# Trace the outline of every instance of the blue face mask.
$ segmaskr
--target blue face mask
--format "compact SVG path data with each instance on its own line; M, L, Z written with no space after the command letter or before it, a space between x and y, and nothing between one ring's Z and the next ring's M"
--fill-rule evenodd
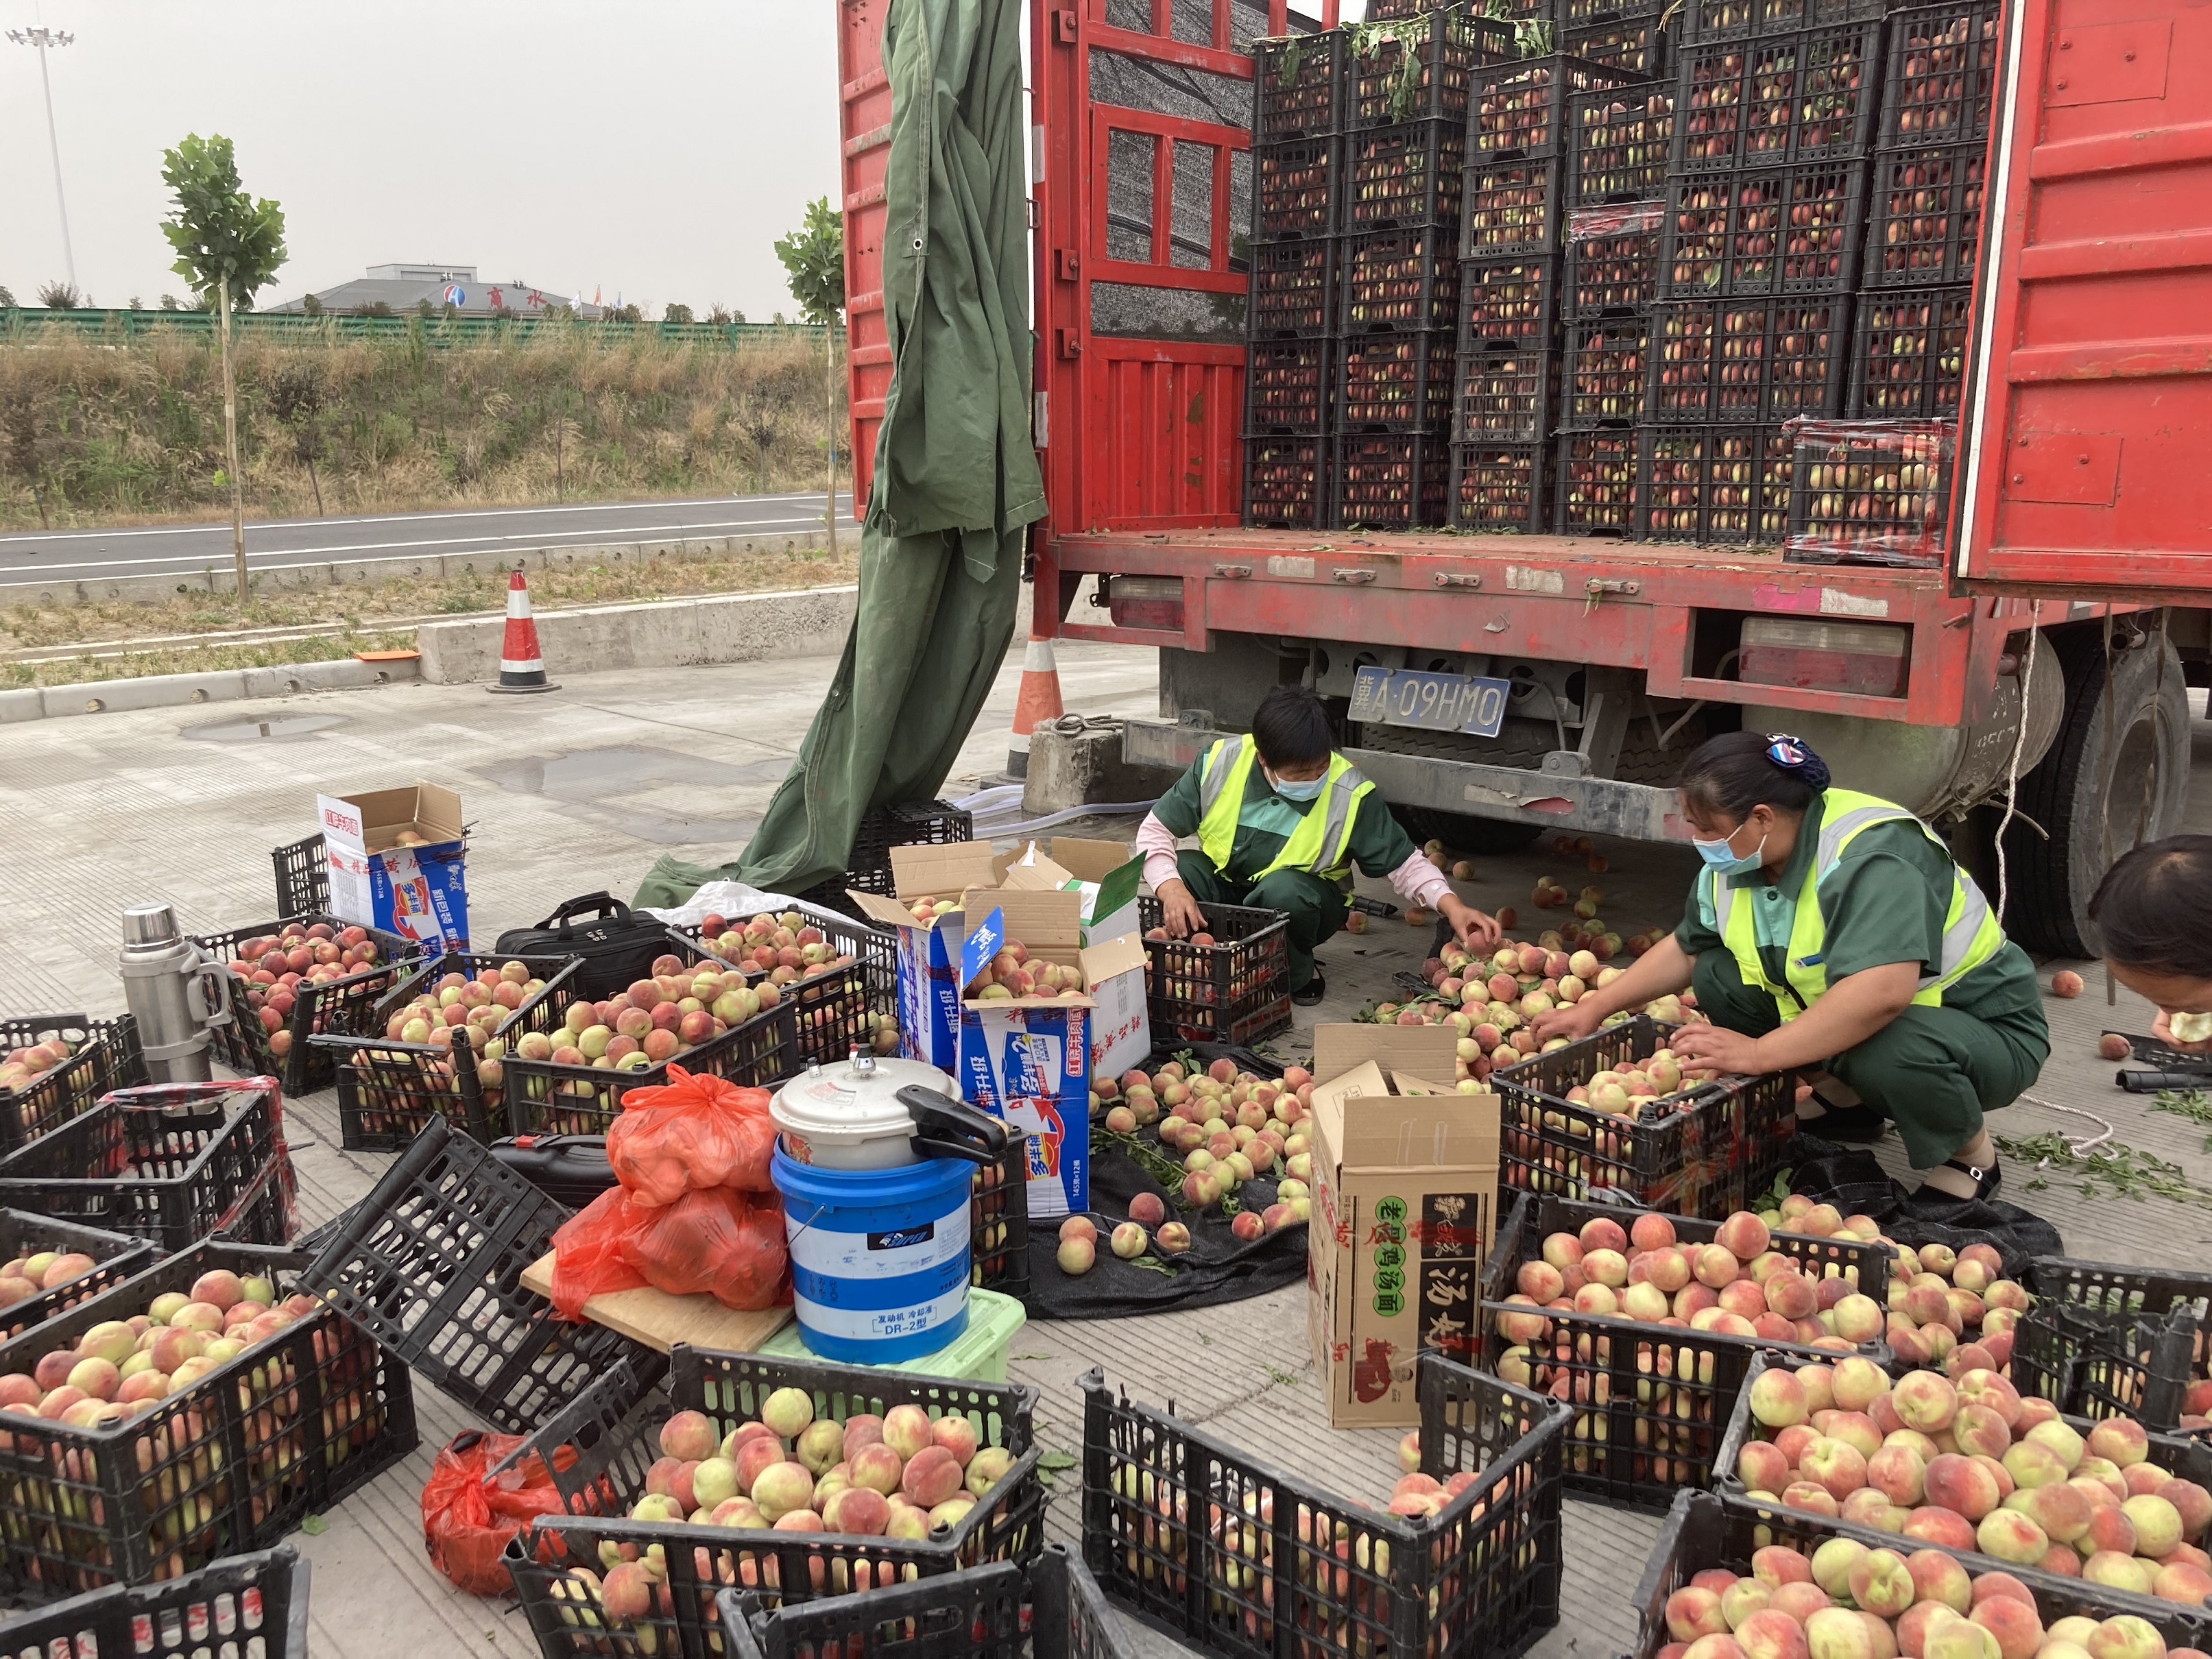
M1310 802L1318 798L1326 782L1326 775L1311 781L1300 782L1285 781L1268 772L1267 780L1273 790L1285 799L1298 802Z
M1740 855L1734 853L1728 839L1709 840L1692 840L1692 844L1708 867L1723 877L1748 872L1761 866L1765 838L1763 835L1758 846L1750 854Z

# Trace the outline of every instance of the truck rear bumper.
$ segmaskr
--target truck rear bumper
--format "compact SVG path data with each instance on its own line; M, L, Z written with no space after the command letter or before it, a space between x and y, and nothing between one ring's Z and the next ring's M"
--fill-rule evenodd
M1643 840L1688 840L1690 830L1680 817L1675 791L1654 786L1516 768L1450 761L1364 749L1341 750L1395 805ZM1206 726L1130 720L1125 726L1124 754L1131 763L1185 769L1217 738L1228 734Z

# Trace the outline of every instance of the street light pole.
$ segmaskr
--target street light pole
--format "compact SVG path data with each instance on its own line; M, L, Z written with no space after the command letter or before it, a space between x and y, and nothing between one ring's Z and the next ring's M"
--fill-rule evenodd
M77 288L68 219L46 58L48 47L60 48L72 44L75 38L70 33L39 27L27 29L10 29L7 36L13 43L35 46L38 51L58 204L64 243L67 280L73 293Z

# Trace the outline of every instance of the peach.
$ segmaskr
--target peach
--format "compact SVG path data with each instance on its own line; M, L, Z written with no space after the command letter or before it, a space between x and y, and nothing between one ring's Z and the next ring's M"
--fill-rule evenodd
M1614 1289L1625 1287L1628 1278L1628 1264L1626 1256L1619 1251L1606 1248L1587 1249L1582 1265L1589 1280Z
M2029 1516L2000 1507L1984 1516L1978 1525L1976 1537L1981 1553L2016 1565L2033 1565L2047 1553L2051 1540Z
M1669 1595L1664 1606L1664 1616L1669 1633L1676 1640L1690 1643L1705 1635L1728 1633L1719 1595L1711 1590L1687 1584Z
M1915 1551L1906 1559L1914 1581L1916 1601L1946 1604L1962 1615L1970 1610L1972 1604L1972 1581L1964 1566L1952 1555L1940 1549L1926 1548Z
M1940 1601L1922 1601L1917 1603L1896 1621L1895 1635L1901 1652L1909 1659L1924 1659L1927 1640L1932 1627L1939 1622L1959 1621L1960 1614Z
M2070 1472L2079 1465L2084 1454L2085 1443L2082 1437L2063 1421L2054 1420L2038 1424L2025 1432L2024 1438L2045 1446L2058 1455L2060 1460Z
M949 1413L936 1420L933 1425L933 1437L934 1444L948 1451L964 1472L979 1449L981 1437L972 1420L964 1415Z
M2087 1582L2139 1595L2151 1595L2157 1569L2151 1563L2115 1551L2097 1551L2084 1562L2081 1577Z
M1858 1451L1863 1457L1870 1459L1882 1447L1883 1437L1869 1418L1864 1413L1838 1409L1828 1416L1826 1431L1827 1437L1841 1440Z
M885 1496L868 1487L852 1487L837 1492L830 1498L822 1516L828 1531L872 1537L883 1534L891 1516Z
M1055 1252L1055 1262L1061 1273L1070 1277L1080 1277L1090 1272L1096 1264L1097 1253L1095 1238L1077 1237L1062 1240ZM1191 1181L1203 1180L1201 1176L1186 1177Z
M1769 1611L1782 1613L1802 1626L1814 1611L1832 1604L1832 1598L1808 1577L1803 1581L1786 1583L1774 1589L1769 1603Z
M1097 1225L1086 1217L1080 1215L1071 1215L1062 1221L1058 1231L1058 1237L1062 1243L1078 1239L1094 1243L1098 1237Z
M1756 1213L1749 1211L1736 1211L1723 1219L1715 1235L1715 1242L1727 1249L1741 1261L1749 1261L1767 1250L1771 1241L1770 1229Z
M1620 1311L1630 1318L1647 1322L1658 1322L1669 1316L1671 1305L1665 1293L1648 1282L1630 1285L1620 1297Z
M2036 1565L2042 1571L2067 1577L2080 1577L2081 1563L2079 1553L2067 1544L2053 1541L2046 1553Z
M903 1496L921 1508L932 1509L963 1491L964 1472L952 1453L942 1447L933 1444L922 1448L907 1462L899 1487Z
M2120 1508L2136 1531L2136 1554L2158 1559L2172 1553L2175 1547L2182 1541L2182 1522L2179 1511L2172 1503L2158 1493L2138 1493L2125 1499ZM73 1371L70 1381L79 1386L85 1386Z
M810 1508L816 1481L803 1465L792 1461L772 1464L756 1481L749 1495L763 1516L772 1525L787 1514Z
M2054 1541L2070 1545L2086 1534L2094 1515L2088 1499L2068 1483L2062 1482L2031 1487L2022 1486L2004 1501L2004 1506L2027 1515Z
M2174 1561L2161 1565L2154 1576L2152 1594L2160 1599L2192 1607L2203 1607L2212 1594L2212 1574L2193 1564Z
M221 1310L226 1310L234 1304L244 1298L243 1283L239 1274L226 1269L215 1269L199 1276L191 1286L190 1296L192 1302L210 1304Z
M1804 1422L1808 1415L1805 1391L1796 1375L1775 1366L1762 1370L1751 1387L1750 1410L1760 1424L1771 1428L1781 1428Z
M1721 1607L1723 1618L1730 1632L1739 1632L1747 1620L1764 1609L1771 1595L1771 1589L1753 1577L1741 1577L1721 1592Z
M895 1407L884 1416L883 1442L903 1459L910 1460L934 1443L933 1426L926 1412L918 1406L905 1404Z
M2011 1433L1996 1413L1985 1406L1962 1402L1952 1424L1952 1434L1961 1452L2000 1459L2011 1444Z
M2193 1480L2176 1479L2161 1486L2157 1493L2172 1504L2181 1517L2183 1537L2189 1539L2201 1539L2212 1524L2212 1492Z
M1871 1488L1879 1490L1891 1503L1909 1509L1921 1503L1924 1496L1925 1461L1911 1446L1885 1444L1868 1461L1867 1472Z
M785 1460L781 1442L770 1433L764 1432L740 1443L734 1448L735 1455L729 1459L736 1471L738 1489L749 1495L754 1484L766 1469Z
M1809 1659L1809 1649L1803 1626L1787 1613L1767 1607L1750 1614L1733 1632L1747 1659Z
M1700 1247L1692 1256L1692 1273L1698 1282L1715 1291L1731 1283L1740 1275L1741 1265L1736 1256L1723 1245L1714 1243Z
M1969 1615L1971 1620L1996 1636L2002 1659L2033 1659L2041 1644L2044 1633L2040 1617L2035 1605L2007 1596L1995 1596L1979 1602Z
M1832 1607L1814 1612L1806 1623L1807 1643L1812 1659L1877 1659L1877 1651L1867 1625L1856 1611Z
M2096 1473L2108 1480L2114 1474L2118 1474L2124 1488L2124 1496L2156 1492L2173 1479L2165 1469L2147 1462L2131 1466L2124 1469L2100 1459ZM80 1343L80 1353L94 1351Z
M1768 1545L1755 1550L1751 1559L1753 1575L1771 1590L1790 1583L1810 1583L1812 1578L1810 1565L1804 1556L1785 1546Z
M1854 1524L1895 1532L1910 1511L1893 1505L1879 1488L1869 1486L1853 1492L1842 1502L1839 1518Z
M2160 1659L2166 1651L2164 1638L2147 1620L2130 1614L2122 1614L2102 1621L2084 1644L2092 1659Z
M1712 1634L1701 1637L1681 1649L1680 1659L1745 1659L1743 1649L1730 1634Z
M1629 1241L1638 1252L1650 1252L1675 1243L1677 1236L1672 1219L1662 1214L1648 1212L1638 1216L1629 1229Z
M867 1487L886 1495L901 1489L904 1462L890 1446L879 1442L864 1446L849 1458L849 1474L853 1486Z
M1881 1306L1869 1297L1854 1292L1842 1297L1832 1304L1837 1334L1854 1344L1878 1340L1886 1328L1887 1316ZM1823 1285L1837 1282L1823 1280Z
M1559 1269L1540 1259L1523 1263L1516 1273L1516 1289L1540 1304L1547 1304L1564 1294L1565 1279Z
M1654 1251L1641 1260L1647 1264L1647 1279L1653 1285L1671 1296L1681 1291L1692 1283L1692 1273L1689 1257L1680 1248L1668 1245Z
M1870 1550L1849 1571L1848 1583L1851 1598L1863 1610L1885 1618L1896 1618L1909 1608L1916 1600L1914 1579L1904 1557L1891 1550L1885 1548Z
M1763 1288L1766 1304L1773 1312L1793 1322L1809 1317L1817 1310L1817 1287L1812 1280L1796 1272L1777 1272L1769 1277Z
M1790 1480L1792 1470L1789 1461L1774 1443L1754 1440L1745 1443L1739 1453L1735 1474L1748 1490L1778 1495Z
M2093 1506L2089 1525L2079 1542L2085 1554L2117 1553L2132 1558L2137 1551L2134 1523L2118 1502L2109 1506Z
M2019 1425L2023 1401L2012 1383L1990 1367L1959 1367L1955 1378L1955 1388L1961 1403L1976 1403L1993 1409L2010 1430ZM1971 1352L1981 1344L1967 1344L1954 1351L1953 1360Z
M1962 1515L1929 1502L1913 1510L1901 1529L1904 1534L1920 1541L1952 1550L1970 1551L1976 1549L1975 1528Z
M1863 1412L1876 1396L1890 1392L1890 1380L1877 1364L1863 1356L1852 1355L1839 1358L1833 1366L1831 1386L1835 1404L1849 1412Z
M1892 1389L1896 1411L1905 1427L1932 1435L1949 1428L1956 1417L1959 1403L1955 1389L1948 1380L1931 1371L1921 1370L1910 1373Z
M1718 1305L1722 1310L1744 1318L1754 1320L1769 1313L1767 1299L1760 1286L1748 1279L1739 1279L1720 1289Z
M1826 1486L1811 1480L1790 1481L1778 1496L1778 1501L1786 1507L1823 1515L1834 1518L1840 1516L1840 1503Z
M1867 1461L1858 1449L1843 1440L1831 1437L1817 1441L1799 1461L1800 1477L1817 1483L1826 1489L1838 1502L1867 1484Z
M694 1410L684 1410L673 1414L662 1427L659 1438L662 1453L680 1462L697 1462L715 1455L721 1440L704 1414Z

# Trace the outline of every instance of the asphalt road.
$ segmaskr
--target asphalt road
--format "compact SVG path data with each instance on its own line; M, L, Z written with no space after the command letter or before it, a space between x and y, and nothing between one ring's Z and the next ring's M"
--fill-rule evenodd
M334 561L373 561L532 548L615 544L679 536L704 538L813 530L822 523L821 495L817 493L626 503L602 503L247 522L244 531L249 568L264 570ZM0 582L194 573L210 568L228 570L233 560L230 526L221 523L0 535ZM842 493L840 512L850 514L850 493Z

